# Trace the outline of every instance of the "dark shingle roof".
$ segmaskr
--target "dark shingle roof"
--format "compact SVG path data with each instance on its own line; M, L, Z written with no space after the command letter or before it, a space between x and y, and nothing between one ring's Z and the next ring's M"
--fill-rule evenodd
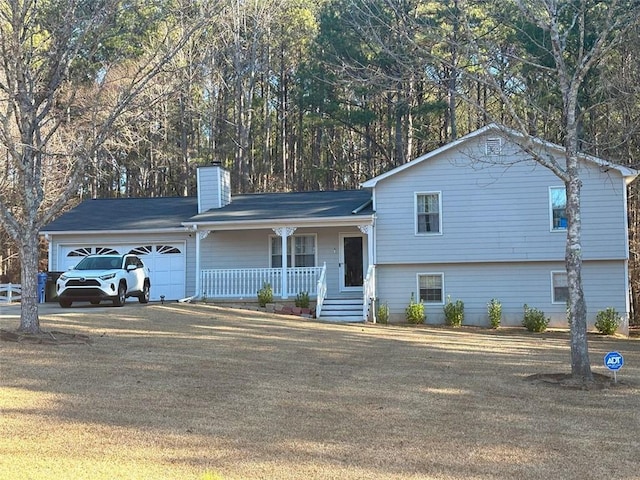
M106 199L92 199L84 201L74 208L49 224L42 230L45 232L146 230L183 228L182 222L197 213L197 197L157 197L155 198L128 198Z
M326 218L352 216L355 209L360 209L357 214L370 216L373 212L370 204L371 194L369 190L346 190L337 191L246 194L233 196L231 204L219 209L212 209L197 215L197 197L173 197L96 199L86 200L70 211L64 214L43 228L42 232L111 231L177 229L183 228L182 223L272 220L292 218Z
M268 219L279 220L291 218L324 218L354 216L353 211L360 208L371 200L371 192L367 190L328 191L245 194L233 196L230 204L220 209L212 209L190 218L188 222L216 222L266 220ZM372 215L372 209L370 205L358 212L361 215Z

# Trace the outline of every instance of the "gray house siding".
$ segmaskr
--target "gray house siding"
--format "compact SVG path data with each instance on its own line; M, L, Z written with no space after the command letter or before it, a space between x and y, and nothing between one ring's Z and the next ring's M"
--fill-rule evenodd
M465 306L465 325L488 326L487 304L493 297L501 302L503 309L502 326L520 326L524 304L541 309L551 320L550 326L566 326L566 308L563 303L552 303L552 289L551 272L564 270L563 262L520 262L516 263L442 264L419 264L395 266L385 265L377 266L379 301L389 305L392 321L405 322L404 312L412 293L417 297L417 274L434 273L443 273L443 299L462 300ZM622 316L627 313L627 299L625 293L625 270L623 262L611 261L588 261L583 264L584 291L588 304L588 324L593 327L597 311L613 306ZM443 304L426 304L427 324L440 324L444 323Z
M449 151L380 181L375 188L374 196L376 212L377 264L427 262L553 260L564 258L565 231L550 231L549 187L562 187L562 182L551 171L530 161L513 162L523 157L505 155L495 158L483 156L483 139L478 139L474 148L469 147L461 153ZM624 216L625 184L620 174L614 170L604 171L598 167L585 165L583 173L583 241L585 259L626 259L626 221ZM415 194L439 191L441 196L442 230L440 234L417 235L415 231ZM501 161L503 165L482 162Z
M487 157L485 145L491 134L470 139L455 149L444 149L441 153L379 180L375 185L377 290L379 302L389 303L392 321L404 321L404 312L412 293L418 298L418 274L443 274L443 298L461 299L465 304L465 325L488 325L487 304L494 297L503 304L503 325L521 325L524 304L541 309L551 318L551 326L566 326L566 308L564 302L553 302L551 272L564 272L566 230L552 230L549 188L563 186L563 182L549 170L527 159L514 143L504 143L499 156ZM628 315L627 269L626 184L620 171L592 163L582 162L582 217L583 277L589 324L593 326L597 311L613 306L623 317ZM441 229L438 233L416 234L416 193L439 193L441 203ZM444 323L443 305L425 304L429 323Z

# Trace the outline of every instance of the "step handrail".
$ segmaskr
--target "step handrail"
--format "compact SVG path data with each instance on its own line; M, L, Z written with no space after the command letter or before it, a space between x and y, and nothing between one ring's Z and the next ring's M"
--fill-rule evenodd
M316 299L316 318L319 318L321 314L324 301L326 297L327 290L326 273L326 261L323 265L320 275L317 282L317 288L316 290L317 294Z

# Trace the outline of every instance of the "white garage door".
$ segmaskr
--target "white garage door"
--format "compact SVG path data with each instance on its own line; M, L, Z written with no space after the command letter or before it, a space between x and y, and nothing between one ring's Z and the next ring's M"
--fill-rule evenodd
M103 254L116 253L120 254L131 253L138 255L150 270L151 292L151 300L160 300L162 295L167 300L177 300L185 297L186 260L185 251L185 245L180 243L162 244L87 246L71 245L60 247L60 256L58 262L59 270L64 271L74 266L85 256L92 254Z

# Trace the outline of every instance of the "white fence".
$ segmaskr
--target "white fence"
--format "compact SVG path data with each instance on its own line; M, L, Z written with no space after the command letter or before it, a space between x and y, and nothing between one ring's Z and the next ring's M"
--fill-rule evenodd
M0 303L9 303L16 302L21 300L21 285L8 283L9 284L0 284Z
M201 292L203 297L210 298L233 298L240 299L257 298L257 293L267 282L272 288L274 297L283 297L282 286L282 268L248 268L244 269L219 269L201 270ZM295 267L286 269L287 281L287 296L294 296L305 291L311 297L316 297L318 283L323 267Z

